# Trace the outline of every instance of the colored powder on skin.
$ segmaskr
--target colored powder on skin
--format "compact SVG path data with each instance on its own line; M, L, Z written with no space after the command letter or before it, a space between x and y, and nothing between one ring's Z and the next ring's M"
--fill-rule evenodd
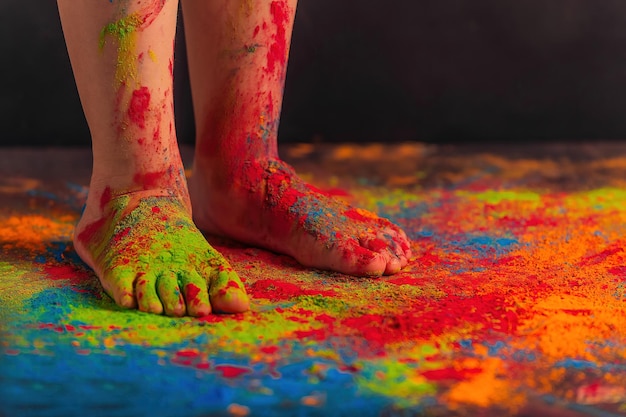
M137 80L137 69L135 57L137 29L143 24L141 17L135 13L124 17L115 22L108 24L101 30L99 44L101 50L105 47L107 36L111 36L116 40L118 45L117 49L118 55L116 66L116 79L119 86L129 80Z
M153 0L138 11L125 16L114 22L109 23L101 30L99 38L99 46L101 50L105 47L107 37L110 36L117 42L117 50L118 54L116 66L116 79L118 86L128 82L130 80L137 80L137 68L135 56L136 56L137 33L151 25L164 7L166 0ZM151 59L155 60L154 56L150 55ZM149 54L153 51L148 50Z
M146 189L153 189L159 185L164 179L166 175L166 171L160 171L158 172L136 173L133 178L135 183L141 185Z
M150 103L150 93L147 87L143 86L133 91L127 113L130 121L138 126L139 128L144 129L145 127L146 112L148 111Z
M100 201L100 209L103 210L106 205L111 201L112 197L112 193L111 188L107 186L103 192Z
M289 24L290 12L289 12L286 1L273 1L270 5L270 10L272 17L272 21L276 27L276 32L273 38L273 43L269 46L267 56L267 70L269 73L273 73L277 67L282 72L285 68L285 64L287 56L287 40L285 27Z
M196 304L200 301L196 298L200 292L200 288L193 284L188 284L186 287L186 295L188 302Z
M133 297L133 281L138 272L144 272L149 268L150 274L142 275L146 279L156 279L161 272L171 272L185 277L200 273L210 274L212 270L226 271L231 269L225 259L210 247L202 235L193 224L185 207L176 198L166 197L139 198L124 194L108 203L112 206L111 219L102 219L87 227L79 236L98 263L97 269L108 271L113 270L117 273L108 275L104 284L117 299L128 296ZM178 284L176 281L165 290L161 290L159 299L156 292L143 292L136 294L140 301L149 306L162 304L167 308L174 308L174 305L182 300ZM211 282L212 298L223 290L226 297L240 297L236 294L244 288L236 274L220 274ZM194 285L188 285L188 297L195 291L196 297L190 297L189 307L199 306L198 287ZM222 275L227 279L221 280Z

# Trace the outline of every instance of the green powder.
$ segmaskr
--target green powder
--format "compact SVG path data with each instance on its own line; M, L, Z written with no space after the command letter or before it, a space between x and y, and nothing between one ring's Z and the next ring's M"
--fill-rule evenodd
M541 201L541 196L537 193L529 191L516 191L508 190L496 191L490 190L479 193L473 193L464 191L458 193L458 195L470 197L473 199L486 202L490 204L498 204L504 201L525 202L530 202L539 204Z
M109 35L116 40L118 56L116 66L116 79L119 85L131 79L137 79L136 52L136 36L138 29L142 22L138 14L131 14L120 19L120 20L108 24L101 30L99 38L99 46L102 50L106 44L106 40Z

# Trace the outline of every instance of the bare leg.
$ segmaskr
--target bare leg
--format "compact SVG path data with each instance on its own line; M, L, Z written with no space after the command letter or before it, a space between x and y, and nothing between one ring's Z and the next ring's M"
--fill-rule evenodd
M191 208L174 128L172 89L172 60L178 2L173 0L107 1L92 2L72 0L59 0L58 4L66 40L79 92L92 137L94 166L86 208L75 232L74 244L80 257L95 270L104 288L119 305L159 314L202 316L213 311L236 312L248 309L248 300L239 278L220 255L211 248L191 220Z
M378 275L398 272L411 256L410 245L403 231L388 221L329 197L302 181L288 165L279 159L277 149L277 134L290 41L297 0L217 0L211 1L183 0L183 5L197 134L196 155L190 190L196 224L203 230L291 255L304 265L359 275Z

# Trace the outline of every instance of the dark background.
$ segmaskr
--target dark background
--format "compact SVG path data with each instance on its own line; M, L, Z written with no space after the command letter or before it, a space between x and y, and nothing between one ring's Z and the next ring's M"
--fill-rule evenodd
M297 14L279 136L281 141L384 141L415 140L436 142L483 141L523 142L545 140L626 139L626 31L626 3L622 0L410 0L395 1L349 0L301 0ZM0 79L3 85L0 101L1 145L88 145L89 135L74 84L54 1L0 0ZM193 122L186 70L183 37L178 36L176 60L176 104L179 141L193 143Z

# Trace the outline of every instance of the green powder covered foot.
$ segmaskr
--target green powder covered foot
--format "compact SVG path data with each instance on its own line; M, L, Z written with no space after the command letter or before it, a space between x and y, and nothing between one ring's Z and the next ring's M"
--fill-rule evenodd
M76 229L75 247L82 259L94 269L107 293L121 306L157 314L202 316L215 312L233 313L245 311L249 308L249 302L243 284L224 258L210 246L192 221L187 209L177 198L164 195L150 195L143 191L114 197L102 205L100 218L84 215Z

